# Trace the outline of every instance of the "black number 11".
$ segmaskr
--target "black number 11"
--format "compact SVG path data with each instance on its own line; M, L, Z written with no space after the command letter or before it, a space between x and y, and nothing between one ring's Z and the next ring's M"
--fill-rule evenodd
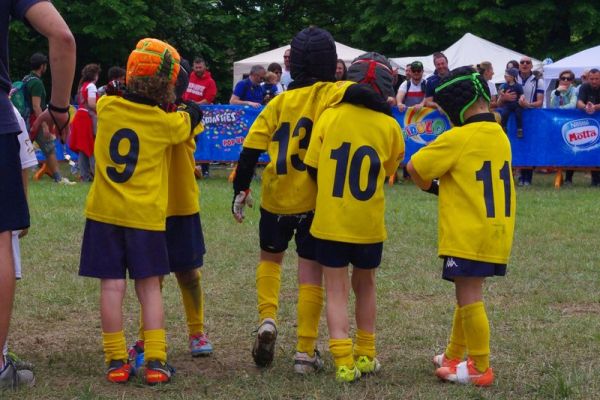
M488 218L495 218L495 208L493 191L492 176L491 161L484 161L482 168L476 172L476 181L483 181L484 191L484 197L487 215ZM510 170L508 161L505 161L503 166L499 172L499 178L504 182L505 206L505 216L510 218L511 200Z

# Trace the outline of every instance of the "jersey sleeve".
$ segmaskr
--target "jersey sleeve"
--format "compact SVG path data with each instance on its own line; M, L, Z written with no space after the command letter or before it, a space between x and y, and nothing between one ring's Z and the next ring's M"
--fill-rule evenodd
M398 125L395 119L391 126L392 134L391 132L392 138L391 149L392 149L390 158L384 162L384 168L386 172L386 176L391 176L395 173L404 157L405 150L405 146L403 136Z
M244 97L244 89L245 81L243 80L241 81L240 81L236 84L234 89L233 94L241 99Z
M170 125L172 130L172 135L170 139L171 144L176 144L184 142L188 138L190 137L191 120L190 116L187 112L183 111L176 111L178 112L165 113L167 117L166 120Z
M258 116L252 125L243 143L243 147L251 148L266 151L274 133L278 123L279 107L281 97L277 96L271 101L267 105Z
M398 93L403 92L401 93L406 93L407 91L407 84L408 80L404 80L406 81L402 82L398 90Z
M31 97L39 97L41 98L44 92L44 88L43 83L40 79L36 78L31 78L27 84L27 90L29 93ZM43 103L42 105L42 109L44 107Z
M456 127L440 135L435 141L422 148L411 157L411 161L415 170L416 170L420 177L426 180L431 180L443 176L456 162L462 149L462 145L456 137L457 136Z

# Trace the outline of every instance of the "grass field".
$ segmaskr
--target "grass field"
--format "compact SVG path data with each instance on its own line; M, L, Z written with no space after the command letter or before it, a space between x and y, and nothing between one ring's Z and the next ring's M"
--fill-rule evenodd
M0 399L403 399L600 399L600 227L600 190L589 187L589 177L577 172L574 186L556 191L552 186L553 176L536 174L533 187L518 189L517 222L514 246L506 278L490 279L484 293L492 330L492 364L498 377L493 388L481 389L439 383L433 374L431 357L444 348L449 331L454 300L453 286L441 279L441 261L436 258L437 198L422 192L409 183L386 187L388 239L384 247L384 260L378 274L378 314L377 345L383 368L379 374L350 385L336 384L331 359L327 349L326 323L322 317L320 347L325 354L326 372L308 377L295 376L292 366L295 338L296 267L293 252L286 260L283 269L278 345L273 367L265 371L255 369L250 353L257 320L254 280L255 267L258 257L258 210L251 210L244 224L236 224L230 214L231 190L224 170L213 170L213 177L199 182L201 189L202 220L207 244L203 280L206 293L206 324L216 349L213 357L192 359L187 352L187 333L177 285L173 277L166 279L165 294L169 360L178 369L172 384L152 389L135 380L125 385L110 384L105 381L98 306L99 282L77 276L81 238L84 224L83 207L89 185L57 186L47 179L30 184L32 228L22 243L24 280L19 281L10 337L11 349L36 365L37 386L17 392L0 392ZM125 312L128 343L133 341L137 329L138 307L130 284ZM260 187L255 181L254 190L259 198Z

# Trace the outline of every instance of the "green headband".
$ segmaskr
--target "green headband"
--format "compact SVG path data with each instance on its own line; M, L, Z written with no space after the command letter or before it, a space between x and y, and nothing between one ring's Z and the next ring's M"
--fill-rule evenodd
M488 103L492 100L486 92L478 78L481 75L477 72L474 73L457 77L439 86L435 90L436 94L446 88L458 82L466 80L470 80L473 84L475 88L475 92L474 96L461 110L459 116L461 123L464 123L464 113L470 106L476 102L479 97L483 97Z

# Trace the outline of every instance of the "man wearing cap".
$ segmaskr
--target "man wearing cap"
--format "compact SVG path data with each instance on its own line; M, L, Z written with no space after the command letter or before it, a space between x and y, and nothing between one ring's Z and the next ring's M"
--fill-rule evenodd
M399 111L404 112L408 107L412 107L419 109L424 106L425 100L426 84L424 79L422 78L423 74L423 64L419 61L415 61L410 64L411 77L401 84L397 96L397 102Z

